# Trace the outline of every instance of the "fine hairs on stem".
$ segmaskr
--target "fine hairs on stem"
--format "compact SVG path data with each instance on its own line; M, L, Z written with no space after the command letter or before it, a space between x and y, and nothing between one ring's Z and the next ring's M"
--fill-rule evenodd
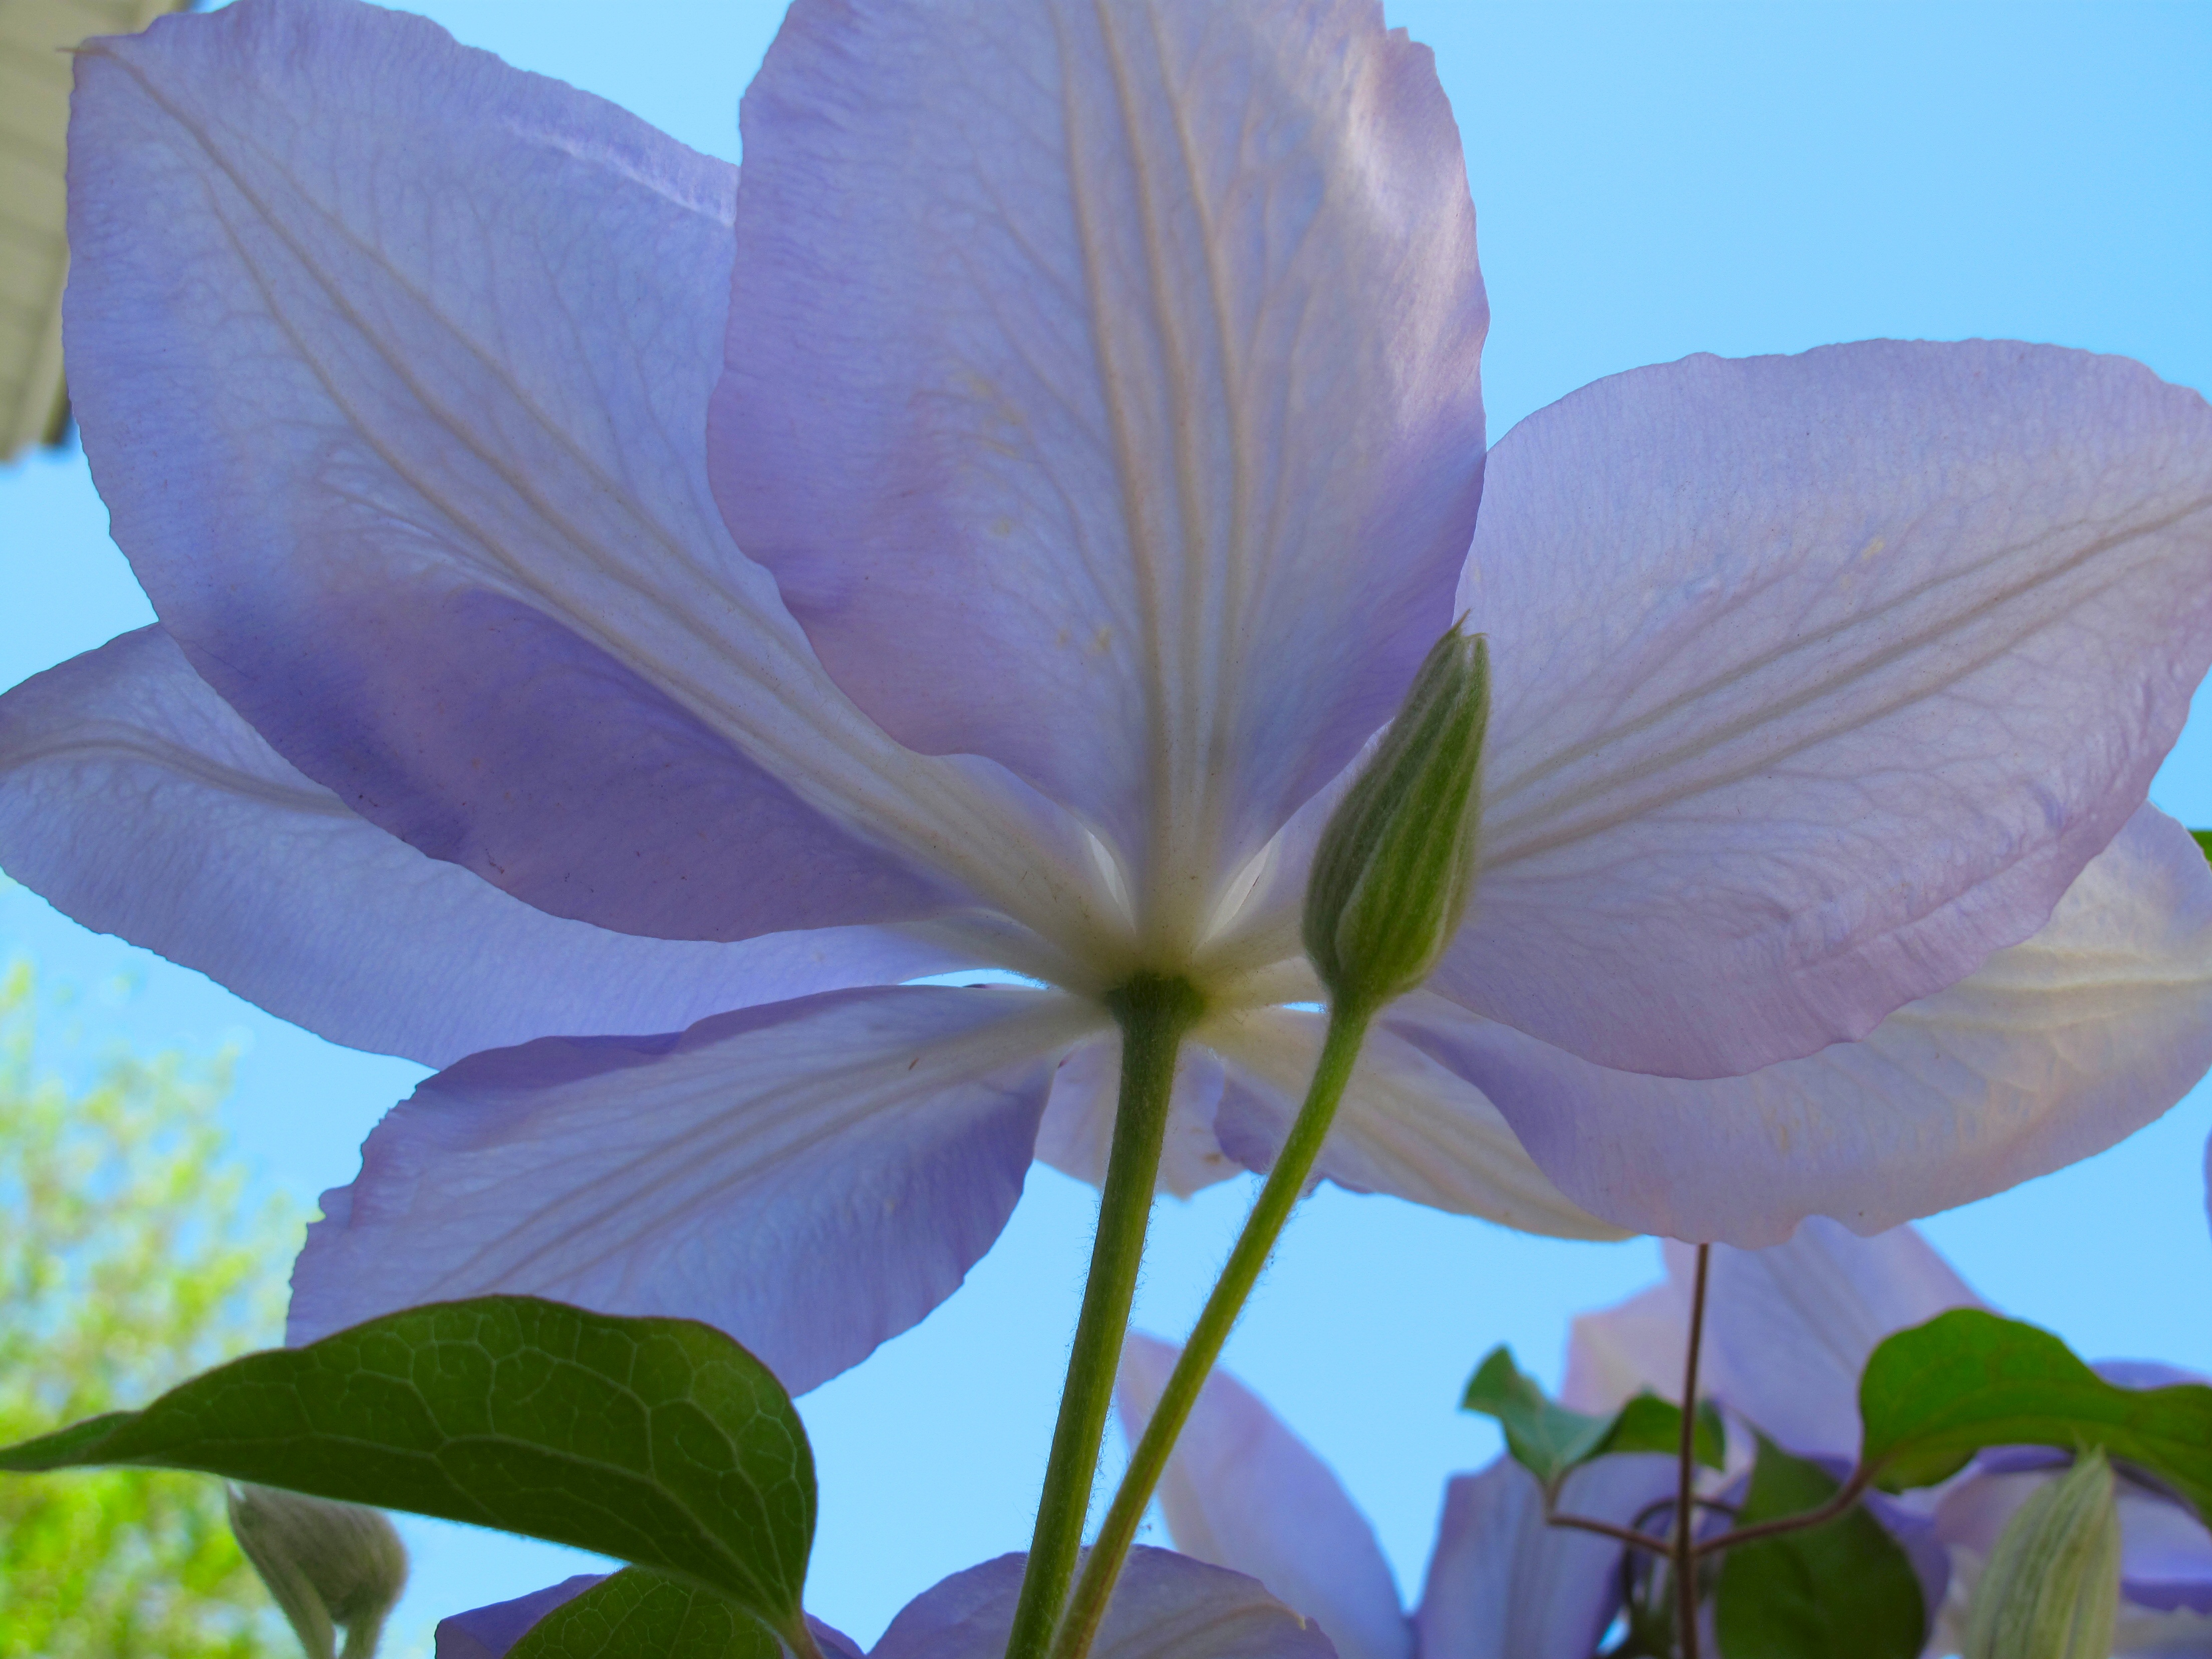
M1107 999L1123 1032L1121 1085L1096 1237L1029 1557L1006 1651L1008 1659L1043 1659L1073 1577L1152 1211L1181 1041L1203 1012L1202 1000L1187 980L1139 974Z
M1083 1659L1097 1634L1121 1566L1181 1430L1306 1184L1336 1113L1373 1012L1371 1006L1339 1003L1332 1006L1328 1032L1308 1096L1135 1449L1094 1543L1050 1650L1052 1659Z

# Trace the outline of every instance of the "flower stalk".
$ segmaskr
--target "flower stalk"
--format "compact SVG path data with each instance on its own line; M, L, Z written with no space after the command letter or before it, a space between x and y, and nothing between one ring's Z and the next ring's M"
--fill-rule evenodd
M1303 930L1306 952L1331 996L1328 1027L1306 1098L1126 1469L1051 1647L1051 1659L1082 1659L1096 1636L1124 1560L1180 1432L1316 1165L1373 1017L1389 1000L1418 985L1432 969L1463 917L1475 873L1482 749L1486 733L1489 677L1486 642L1453 626L1430 649L1389 732L1331 816L1316 849L1305 900Z
M1120 1091L1093 1250L1021 1592L1006 1650L1008 1659L1043 1659L1073 1577L1145 1243L1170 1108L1176 1066L1182 1040L1203 1012L1202 999L1185 979L1139 973L1106 999L1123 1033Z
M1175 1443L1310 1177L1348 1082L1374 1009L1358 1006L1340 1006L1332 1011L1328 1031L1305 1103L1175 1368L1132 1457L1087 1559L1051 1650L1051 1659L1082 1659L1096 1636L1125 1559Z

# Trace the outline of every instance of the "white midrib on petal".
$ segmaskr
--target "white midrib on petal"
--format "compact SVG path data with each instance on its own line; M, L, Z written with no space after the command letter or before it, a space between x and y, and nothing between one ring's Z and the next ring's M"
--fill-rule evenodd
M823 671L787 616L721 578L744 562L726 536L707 528L726 556L721 572L710 570L684 536L656 522L622 482L608 477L468 334L450 325L430 301L292 179L298 198L503 386L567 463L587 474L629 534L595 533L567 520L532 479L495 453L374 330L337 281L204 131L128 59L103 53L126 71L219 172L388 368L454 443L502 482L550 534L574 547L615 592L561 586L512 556L468 506L390 447L356 408L311 338L297 327L235 227L211 204L243 269L261 290L268 310L361 441L469 538L483 574L520 599L541 602L568 625L646 678L833 818L915 854L1079 957L1127 951L1109 905L1037 845L1035 837L944 763L900 747L851 702ZM741 708L637 647L646 623L673 621L713 649L730 668L768 695ZM653 548L703 595L722 601L750 635L732 642L730 629L708 627L702 611L611 550L616 541ZM609 601L624 596L629 618Z

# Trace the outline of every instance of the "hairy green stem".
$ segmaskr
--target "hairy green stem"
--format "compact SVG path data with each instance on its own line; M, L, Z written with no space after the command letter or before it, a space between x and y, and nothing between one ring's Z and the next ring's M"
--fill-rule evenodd
M1202 1012L1201 1000L1186 980L1140 973L1106 999L1123 1033L1120 1091L1093 1250L1024 1577L1006 1650L1007 1659L1043 1659L1073 1573L1157 1186L1179 1043Z
M1178 1435L1305 1186L1336 1114L1373 1011L1340 1005L1332 1007L1328 1032L1306 1100L1173 1371L1114 1498L1052 1646L1051 1659L1083 1659L1095 1638L1124 1560Z

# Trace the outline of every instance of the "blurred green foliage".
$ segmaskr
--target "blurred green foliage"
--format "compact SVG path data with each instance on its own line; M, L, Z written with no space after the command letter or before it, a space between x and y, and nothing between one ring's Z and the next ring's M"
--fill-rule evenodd
M248 1210L243 1175L215 1117L228 1066L186 1064L177 1056L112 1059L93 1087L75 1092L37 1068L38 1001L28 967L0 969L0 1442L14 1441L100 1412L140 1405L194 1372L281 1337L282 1279L299 1226L279 1206ZM221 1482L193 1474L120 1470L0 1479L0 1659L272 1659L298 1651L229 1532Z

